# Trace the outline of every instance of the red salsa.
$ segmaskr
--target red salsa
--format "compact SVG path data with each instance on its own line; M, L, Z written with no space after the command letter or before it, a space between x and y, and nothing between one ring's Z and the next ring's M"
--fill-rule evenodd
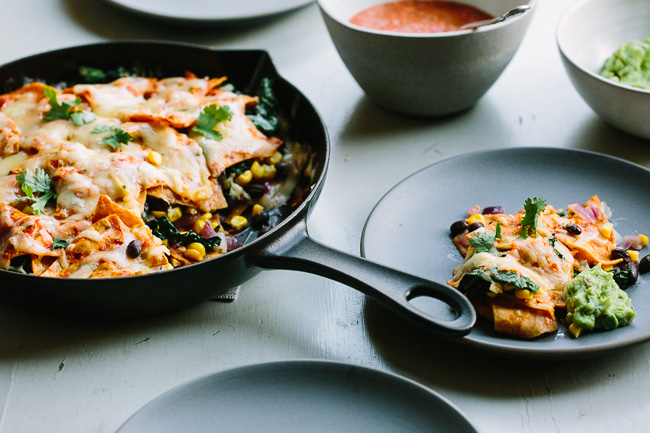
M373 6L358 13L349 21L353 24L373 29L388 31L414 33L432 33L454 31L463 25L471 22L489 19L494 17L472 6L450 1L395 1Z

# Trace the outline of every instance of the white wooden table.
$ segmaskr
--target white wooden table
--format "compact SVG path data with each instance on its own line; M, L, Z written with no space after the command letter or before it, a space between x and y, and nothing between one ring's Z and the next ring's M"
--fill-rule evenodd
M243 286L235 303L207 303L179 313L129 322L95 323L40 316L0 306L0 433L112 433L142 405L173 387L194 378L239 365L274 360L309 358L336 360L393 371L431 387L458 405L481 432L650 432L650 345L646 344L596 359L554 362L512 360L466 350L409 328L382 310L366 305L363 295L343 285L316 276L286 271L267 271ZM554 38L559 17L575 1L542 0L525 39L507 70L479 103L467 113L441 119L415 119L389 113L371 104L346 70L335 51L315 4L270 22L250 27L188 29L140 19L97 0L3 0L0 4L0 63L46 50L108 39L141 39L174 40L227 48L268 49L281 74L304 92L321 112L332 138L332 156L327 181L309 222L310 235L333 247L358 254L363 225L373 206L389 188L416 170L451 156L495 147L546 146L581 148L614 155L650 166L649 144L617 131L598 119L573 89L562 67Z

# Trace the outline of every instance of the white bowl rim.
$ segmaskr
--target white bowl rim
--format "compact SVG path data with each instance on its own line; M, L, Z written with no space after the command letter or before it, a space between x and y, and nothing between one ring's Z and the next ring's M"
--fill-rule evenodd
M398 37L419 39L426 38L444 38L475 33L480 33L494 31L499 28L510 24L523 18L525 15L533 13L538 0L528 0L521 3L526 4L532 8L528 11L505 21L488 26L480 27L475 30L470 29L445 32L427 33L418 33L402 32L379 30L369 28L350 23L339 19L333 14L323 4L323 0L316 0L319 6L327 15L338 23L348 28L358 31L373 34ZM393 1L398 0L386 0L386 2ZM451 1L456 1L458 0L448 0Z
M556 29L556 42L561 55L567 59L571 64L584 73L595 79L623 90L635 93L648 94L650 90L638 88L616 82L602 76L584 67L577 62L570 56L567 53L563 47L563 43L560 37L560 33L565 22L571 14L575 13L576 10L582 8L588 3L596 0L583 0L568 9L561 18Z

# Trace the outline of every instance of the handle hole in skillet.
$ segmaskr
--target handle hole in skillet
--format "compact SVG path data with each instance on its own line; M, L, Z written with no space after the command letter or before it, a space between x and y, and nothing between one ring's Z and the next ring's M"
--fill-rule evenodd
M428 295L421 294L421 295L415 294L408 297L408 302L415 308L422 312L430 315L440 320L447 321L451 321L456 320L459 316L458 312L449 305L443 301Z

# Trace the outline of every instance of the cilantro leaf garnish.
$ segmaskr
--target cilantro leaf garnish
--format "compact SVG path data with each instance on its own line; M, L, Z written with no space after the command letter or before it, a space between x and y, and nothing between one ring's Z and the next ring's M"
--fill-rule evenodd
M525 215L521 222L522 228L522 232L519 238L525 239L530 236L535 236L537 232L536 231L539 213L543 211L546 207L546 202L544 198L540 197L536 197L532 199L527 198L524 205Z
M90 111L72 111L72 108L78 106L82 101L77 97L74 102L66 101L58 102L56 97L57 93L54 88L47 86L43 90L45 95L48 99L51 107L50 111L43 116L47 120L63 119L66 120L70 119L76 126L80 126L89 123L93 122L96 118L95 114Z
M70 110L81 103L81 100L77 97L75 102L63 101L59 104L56 97L57 93L55 89L51 87L47 86L44 89L44 95L48 98L51 108L49 112L43 116L44 118L49 120L60 119L69 119L71 114Z
M496 240L496 232L481 232L473 236L469 237L469 242L471 246L475 248L475 254L483 252L487 252L491 251Z
M102 138L99 143L108 145L113 149L118 149L122 147L122 144L128 145L129 142L133 141L133 137L125 131L115 126L111 125L99 125L93 129L92 133L96 134L105 132L110 131L114 132Z
M91 123L96 120L96 116L93 112L89 111L75 111L70 114L70 118L75 126L80 126Z
M58 197L52 188L50 176L41 168L36 168L33 173L30 169L28 169L17 174L16 179L23 192L25 193L28 199L32 200L32 209L35 214L43 214L48 200Z
M71 242L62 239L56 238L55 238L53 242L52 249L65 249L70 243Z
M130 134L121 129L116 129L113 133L104 137L100 142L100 144L105 144L109 146L114 149L120 149L122 144L128 145L127 144L134 139Z
M501 224L498 222L497 222L495 230L495 238L498 239L502 239Z
M192 130L203 135L206 137L222 141L223 137L219 131L215 131L214 128L220 123L228 121L232 119L233 114L230 108L226 105L217 107L217 104L212 104L203 108L200 114L196 124Z

